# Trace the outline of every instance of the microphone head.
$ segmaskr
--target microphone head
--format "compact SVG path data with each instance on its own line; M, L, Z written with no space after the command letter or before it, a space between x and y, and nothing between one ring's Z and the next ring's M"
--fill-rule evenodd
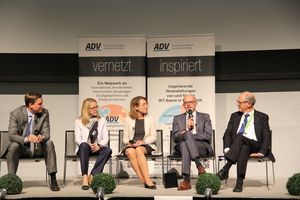
M97 121L98 119L95 117L94 117L90 119L88 127L91 129Z
M34 129L34 135L37 135L35 136L39 135L40 131L36 129L35 131Z
M188 112L189 117L192 117L193 112L191 111L193 110L189 109Z

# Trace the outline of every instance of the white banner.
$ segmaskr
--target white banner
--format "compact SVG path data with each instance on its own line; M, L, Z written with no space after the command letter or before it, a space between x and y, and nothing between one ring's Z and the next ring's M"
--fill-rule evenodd
M110 143L114 155L118 153L118 130L123 128L122 124L124 119L128 114L130 106L130 100L134 97L140 95L145 96L146 78L145 79L146 69L146 51L145 36L125 35L127 36L108 36L86 37L79 37L79 110L84 99L89 97L94 98L97 100L100 107L99 112L100 116L106 118L108 124L108 128L110 132Z
M197 98L198 102L197 111L204 112L209 114L211 118L213 129L215 126L215 81L214 70L215 48L215 35L185 35L183 36L157 36L147 38L147 46L148 86L147 94L150 107L150 114L157 117L159 129L163 129L164 133L164 154L169 156L170 152L169 142L170 140L170 130L172 130L172 124L174 116L186 111L182 105L183 95L190 93L194 94ZM205 163L208 170L212 172L212 168L209 163ZM193 173L197 174L197 170L192 167Z

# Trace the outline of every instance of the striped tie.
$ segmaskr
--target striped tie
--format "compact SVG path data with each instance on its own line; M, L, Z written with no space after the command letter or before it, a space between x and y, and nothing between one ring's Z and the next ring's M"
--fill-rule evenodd
M249 114L245 114L244 119L244 121L239 131L238 130L238 134L243 134L245 130L245 127L247 123L248 119L247 119L249 116Z

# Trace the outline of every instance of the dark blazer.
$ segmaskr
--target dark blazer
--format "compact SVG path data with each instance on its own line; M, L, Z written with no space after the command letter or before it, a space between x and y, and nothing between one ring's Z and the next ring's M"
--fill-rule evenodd
M9 125L8 128L9 138L10 142L15 142L21 144L19 145L24 145L24 143L25 137L23 136L26 131L27 127L28 116L27 113L27 107L24 105L17 108L10 113ZM34 118L34 122L32 131L36 133L40 134L44 137L43 141L46 141L50 139L50 134L49 115L48 110L43 108L43 109L41 113L37 113ZM7 144L4 148L1 156L5 156L9 144Z
M256 137L258 142L261 146L261 148L258 153L261 153L266 156L275 163L275 158L270 150L271 142L270 131L269 122L269 118L267 114L254 110L254 126ZM237 135L237 133L240 121L243 114L242 112L236 112L231 115L231 116L226 130L223 137L223 140L224 150L226 147L230 147L233 141Z
M195 140L198 141L203 141L206 147L210 154L213 153L212 147L211 146L212 128L211 121L209 115L205 113L196 112L196 134L194 134ZM173 120L172 135L174 142L178 143L180 142L182 138L179 133L183 131L186 131L186 113L182 113L184 114L176 115Z

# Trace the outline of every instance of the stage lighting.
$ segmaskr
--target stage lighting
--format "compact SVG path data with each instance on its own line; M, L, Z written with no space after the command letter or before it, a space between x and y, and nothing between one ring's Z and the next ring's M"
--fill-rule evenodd
M4 187L4 189L0 189L0 199L4 199L7 193L7 191Z
M210 188L206 188L204 194L204 195L206 198L207 199L211 199L212 194L212 190Z
M96 198L100 199L98 200L103 200L104 198L104 188L103 187L99 187L96 194Z

